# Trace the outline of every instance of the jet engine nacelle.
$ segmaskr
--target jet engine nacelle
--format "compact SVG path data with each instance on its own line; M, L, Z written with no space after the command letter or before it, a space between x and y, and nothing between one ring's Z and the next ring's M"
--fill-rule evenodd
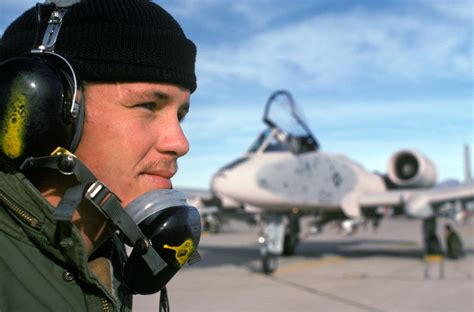
M433 163L424 155L418 151L414 150L401 150L392 155L388 163L387 174L388 178L393 185L398 188L416 188L431 187L436 183L437 175L436 169Z

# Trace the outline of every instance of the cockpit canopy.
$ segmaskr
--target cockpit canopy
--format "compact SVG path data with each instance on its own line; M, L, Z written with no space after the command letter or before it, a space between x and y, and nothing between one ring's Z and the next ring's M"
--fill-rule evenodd
M289 151L295 154L299 154L312 151L317 151L319 148L319 144L312 134L306 122L302 113L296 106L290 93L283 90L273 92L268 101L265 110L263 118L264 123L268 126L259 136L249 149L247 153L259 153Z

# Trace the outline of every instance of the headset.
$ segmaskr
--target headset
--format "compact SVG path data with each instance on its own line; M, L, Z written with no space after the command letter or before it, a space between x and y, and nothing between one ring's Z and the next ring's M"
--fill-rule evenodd
M52 3L44 4L36 3L37 33L35 43L31 51L23 55L11 58L0 63L0 157L3 162L18 169L27 157L35 157L49 155L57 146L63 146L74 152L81 138L84 118L84 111L83 98L77 75L67 59L54 51L55 44L65 15L69 7L58 7ZM38 45L39 34L45 23L43 17L46 12L49 16L42 40Z

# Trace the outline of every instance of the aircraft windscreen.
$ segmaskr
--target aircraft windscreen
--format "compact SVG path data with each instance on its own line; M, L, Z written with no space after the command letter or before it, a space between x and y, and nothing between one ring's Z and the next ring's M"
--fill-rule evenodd
M280 141L276 138L274 133L272 133L272 129L268 128L261 133L248 150L248 153L254 153L261 149L264 144L264 152L287 151L289 150L289 147L284 143Z
M293 136L304 136L308 135L308 132L305 120L302 113L294 102L290 94L285 91L278 91L271 96L268 102L264 118L274 126L286 133Z
M301 111L294 101L290 93L284 90L280 90L273 93L268 100L264 116L264 122L272 128L277 128L288 136L290 144L294 145L291 150L297 153L309 151L317 150L319 146L316 140L312 134L307 124L306 120Z
M251 146L248 151L250 153L256 152L260 147L266 140L270 134L271 133L271 129L266 129L259 135L257 139Z

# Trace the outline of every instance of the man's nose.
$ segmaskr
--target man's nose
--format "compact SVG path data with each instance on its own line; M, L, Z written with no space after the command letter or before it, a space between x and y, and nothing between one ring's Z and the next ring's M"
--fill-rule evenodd
M161 133L158 140L157 144L157 148L160 152L165 153L172 154L178 157L185 155L189 150L189 143L183 131L180 123L177 118L170 118L164 127L161 125L158 131Z

